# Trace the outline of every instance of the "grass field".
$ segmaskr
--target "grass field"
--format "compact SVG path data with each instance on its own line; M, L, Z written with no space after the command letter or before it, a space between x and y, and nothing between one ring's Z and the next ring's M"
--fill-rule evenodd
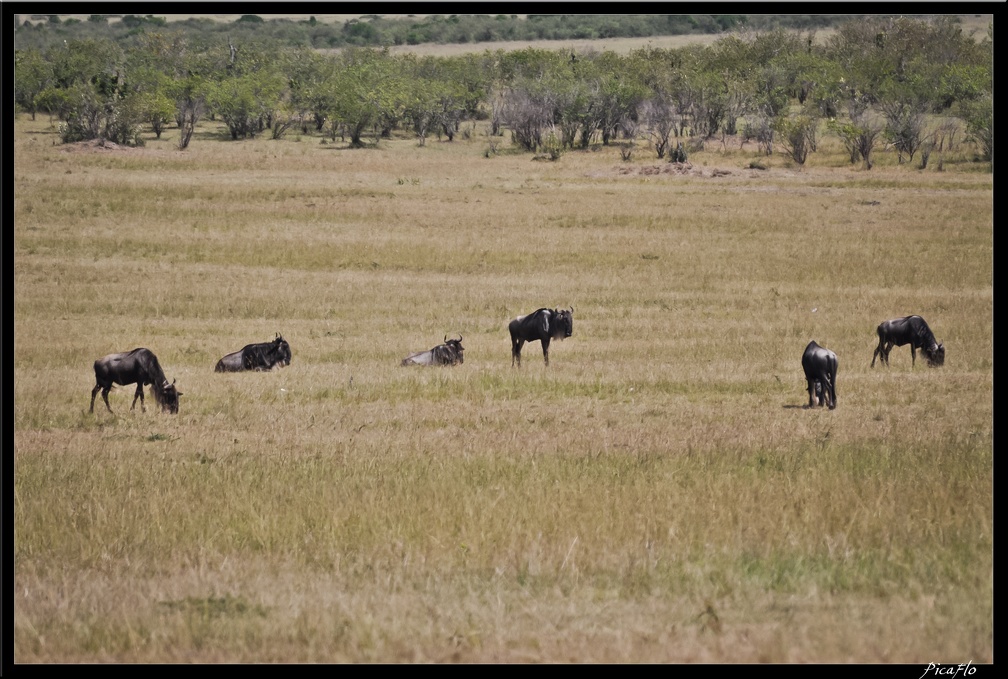
M183 153L175 129L137 149L61 144L47 119L19 115L14 126L14 658L17 663L152 662L948 663L993 661L993 177L964 144L923 170L881 153L871 172L851 165L829 139L802 169L748 146L710 144L682 167L659 160L641 143L629 163L611 146L538 162L474 127L451 143L398 138L356 151L309 135L231 143L220 125L206 121ZM133 387L118 388L88 413L95 358L140 346L151 348L183 394L179 415L129 409ZM893 349L890 368L870 367L879 321L913 313L922 314L948 351L944 367L912 366L908 347ZM574 308L574 336L552 345L547 368L538 344L525 345L522 368L512 368L506 323L541 306ZM839 356L836 410L808 409L800 354L812 338ZM269 373L215 374L220 356L278 333L291 342L293 364ZM400 359L458 333L464 335L465 364L452 368L401 368Z

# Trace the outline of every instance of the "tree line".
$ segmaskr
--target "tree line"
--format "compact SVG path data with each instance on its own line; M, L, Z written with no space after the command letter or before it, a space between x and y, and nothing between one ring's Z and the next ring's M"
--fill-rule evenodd
M226 22L204 17L192 17L171 23L173 28L204 39L225 34L240 39L256 36L277 41L291 47L303 46L319 49L368 46L373 47L426 44L463 44L506 41L579 40L694 34L717 34L740 27L761 31L782 28L803 30L829 27L850 19L852 15L652 15L638 14L616 15L456 15L395 17L368 15L334 23L319 21L313 16L306 19L271 18L267 21L256 15L242 15L237 20ZM166 28L166 18L152 15L111 15L93 14L85 20L48 15L29 16L15 28L15 49L33 47L43 49L64 40L107 37L122 44L131 41L144 32Z
M965 34L955 18L876 17L842 23L823 41L814 40L814 32L783 28L730 32L710 44L667 49L647 47L622 55L607 51L524 49L440 57L390 53L387 48L349 47L329 53L256 35L196 35L159 26L145 28L124 45L108 38L76 38L44 48L26 47L15 51L15 100L22 111L52 116L65 143L101 137L121 144L142 144L142 131L160 135L169 125L180 129L179 149L187 148L196 125L206 117L222 121L234 141L264 135L280 139L292 129L359 146L408 130L422 146L431 135L451 140L468 121L489 120L491 137L506 134L522 149L555 157L569 150L642 139L657 157L677 160L706 143L738 134L769 154L781 150L802 165L824 132L838 136L853 162L871 169L874 151L883 141L898 153L900 163L917 159L925 166L929 154L966 135L977 144L981 158L992 163L993 24L981 38Z

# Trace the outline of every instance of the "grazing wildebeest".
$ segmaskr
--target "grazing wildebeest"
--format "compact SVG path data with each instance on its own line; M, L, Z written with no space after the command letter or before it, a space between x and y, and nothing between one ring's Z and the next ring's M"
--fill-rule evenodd
M276 366L282 367L290 364L292 356L289 343L278 333L273 341L246 345L240 350L226 355L219 360L215 367L215 372L264 371L272 370Z
M818 345L815 341L811 341L806 347L802 356L802 365L806 377L809 396L809 407L828 405L829 409L834 409L836 405L836 378L838 363L837 358L834 352Z
M930 367L943 365L945 358L945 349L942 343L937 341L933 333L924 319L919 314L905 317L887 320L878 325L877 330L879 342L874 351L871 366L874 366L876 358L881 358L881 362L889 366L889 354L893 346L903 346L910 343L913 368L915 364L916 350L920 348Z
M521 366L521 348L525 342L541 341L545 365L549 366L549 346L552 339L564 339L572 335L573 321L573 306L568 310L541 308L530 314L513 319L509 324L512 347L512 366Z
M115 383L123 386L137 384L131 410L133 410L138 398L145 412L143 386L150 384L155 399L162 409L174 414L178 413L180 392L175 386L175 382L168 382L156 356L147 348L137 348L127 352L110 354L95 361L94 366L96 384L92 391L90 409L93 414L95 398L100 389L108 411L112 412L107 395Z
M457 339L449 340L446 335L443 343L429 350L412 354L402 360L401 365L405 366L410 365L456 365L464 363L464 349L461 344L462 336Z

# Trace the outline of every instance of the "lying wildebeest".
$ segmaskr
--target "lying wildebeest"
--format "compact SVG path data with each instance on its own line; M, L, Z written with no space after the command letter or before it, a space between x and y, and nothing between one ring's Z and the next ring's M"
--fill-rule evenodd
M945 358L945 349L942 343L937 341L933 333L924 319L918 315L913 315L905 317L888 320L878 325L877 332L880 341L874 351L871 366L874 366L876 358L881 358L881 362L889 366L889 354L893 346L903 346L910 343L912 361L912 368L915 364L916 350L920 348L930 367L943 365Z
M273 341L246 345L240 350L226 355L219 360L215 367L215 372L264 371L272 370L276 366L285 366L290 364L292 356L289 343L278 333Z
M809 407L828 405L829 409L834 409L836 405L836 394L835 387L838 362L835 353L818 345L815 341L811 341L805 349L802 358L802 365L806 377L809 396Z
M512 366L521 364L521 348L525 342L541 341L545 365L549 366L549 346L552 339L564 339L572 335L573 321L573 306L568 310L541 308L530 314L513 319L509 324L512 347Z
M143 412L145 409L143 387L148 384L152 387L153 396L162 409L174 414L178 413L180 392L175 386L174 380L169 384L155 354L145 348L137 348L127 352L110 354L95 361L94 366L96 384L91 393L90 413L93 412L95 398L99 390L108 410L112 412L107 395L115 383L124 386L136 383L136 388L131 410L135 408L136 400L140 400Z
M455 365L464 363L464 349L461 344L462 336L457 339L449 340L445 334L444 343L429 350L412 354L402 360L401 365L405 366L410 365Z

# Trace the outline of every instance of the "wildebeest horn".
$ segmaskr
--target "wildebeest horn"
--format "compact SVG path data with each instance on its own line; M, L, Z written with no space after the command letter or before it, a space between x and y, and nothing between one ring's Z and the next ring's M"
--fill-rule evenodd
M462 342L463 336L460 334L458 341L460 343Z
M445 335L444 338L444 343L447 343L448 339L447 341L447 335Z

